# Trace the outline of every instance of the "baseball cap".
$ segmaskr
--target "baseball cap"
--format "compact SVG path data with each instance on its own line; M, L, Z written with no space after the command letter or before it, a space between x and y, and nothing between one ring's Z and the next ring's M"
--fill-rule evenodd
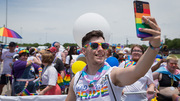
M53 53L53 52L57 52L57 49L55 47L51 47L50 46L49 51Z
M117 52L119 53L117 54L123 54L124 55L123 51L121 50Z

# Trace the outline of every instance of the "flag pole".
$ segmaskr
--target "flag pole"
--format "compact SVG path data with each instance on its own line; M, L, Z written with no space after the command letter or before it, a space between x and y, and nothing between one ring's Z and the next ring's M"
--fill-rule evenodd
M7 27L7 19L8 7L8 0L6 0L6 29ZM5 37L5 44L7 44L7 37Z

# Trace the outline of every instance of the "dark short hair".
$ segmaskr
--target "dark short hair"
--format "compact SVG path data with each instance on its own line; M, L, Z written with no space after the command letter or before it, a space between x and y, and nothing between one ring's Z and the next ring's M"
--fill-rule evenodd
M53 62L54 58L53 54L49 52L45 52L47 53L42 54L42 63L48 63L49 65Z
M169 52L168 46L167 45L163 45L162 49L161 47L161 52Z
M141 45L135 44L131 47L131 54L133 50L136 46L137 47L140 48L143 54L145 51L145 50Z
M94 30L90 32L85 35L82 39L82 46L83 48L85 44L86 46L87 42L88 44L89 42L93 37L98 37L96 38L102 37L105 41L104 35L103 37L103 32L100 30Z
M36 51L35 48L30 48L29 54L31 55L35 54Z
M17 44L14 42L10 42L9 45L9 47L16 47Z

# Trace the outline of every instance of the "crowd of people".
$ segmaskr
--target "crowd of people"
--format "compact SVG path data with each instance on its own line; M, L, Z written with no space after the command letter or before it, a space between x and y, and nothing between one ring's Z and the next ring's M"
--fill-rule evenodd
M59 73L61 78L64 81L65 76L69 74L71 79L76 75L73 73L71 68L79 54L76 46L72 46L68 49L66 49L62 52L59 51L60 46L60 42L55 42L53 46L44 50L39 51L35 48L26 49L22 49L15 52L16 43L10 41L9 45L8 50L2 51L1 56L1 60L3 63L3 69L1 74L0 89L1 93L3 87L9 82L11 82L12 90L12 96L37 95L35 94L44 95L55 95L68 94L69 84L63 84L64 88L57 83L58 77ZM157 96L158 101L168 101L172 100L172 96L176 96L178 99L179 89L179 76L178 59L176 56L169 54L169 49L165 44L159 52L160 54L154 59L153 63L145 74L139 79L128 81L121 87L117 89L114 89L115 95L117 99L128 101L136 101L149 100ZM115 57L119 62L118 68L123 68L134 69L133 67L137 65L138 62L145 52L145 49L140 45L133 45L130 50L117 49L113 46L108 46L110 45L105 43L101 46L103 50L108 50L103 53L95 53L96 56L98 56L97 60L105 55L105 60L110 57ZM78 72L75 77L72 81L78 85L79 80L94 78L91 74L89 76L85 71L89 68L85 67L82 72ZM96 42L88 44L93 50L97 50L100 45ZM118 84L113 84L112 75L108 74L112 86L117 88ZM80 99L91 97L88 95L80 96L81 93L77 92L79 93ZM101 31L94 31L90 33L98 34L102 34ZM93 56L90 58L85 61L92 61ZM73 88L76 91L80 91L81 89L77 87L77 89ZM108 63L104 63L104 66L109 66ZM98 35L97 39L102 37L102 35ZM85 56L90 54L90 52L86 52ZM98 80L102 78L102 74L98 79ZM72 88L70 86L70 92L72 92ZM85 78L86 75L91 78ZM95 71L92 75L97 73ZM105 91L109 91L108 90L104 88ZM82 48L82 54L84 51ZM118 70L116 66L117 72ZM102 39L99 40L102 41ZM72 84L70 85L76 85Z
M126 101L145 101L153 99L160 101L178 101L179 97L178 95L180 90L179 87L180 75L180 71L178 65L178 60L177 56L170 54L167 46L165 45L163 46L160 40L161 33L159 28L154 18L148 17L143 17L143 20L153 28L151 29L146 29L140 28L139 31L146 32L152 34L152 37L141 39L144 41L149 41L149 46L146 50L140 45L133 45L130 50L118 50L115 46L111 46L105 42L105 38L101 30L93 30L87 33L82 39L82 43L81 54L77 51L79 47L73 46L67 48L63 51L60 51L60 42L54 42L51 47L44 50L39 51L34 47L29 48L25 49L20 49L16 52L15 50L16 46L16 42L10 42L6 51L1 50L1 58L0 59L3 64L3 69L1 73L0 86L0 93L2 93L2 89L9 81L12 89L10 94L13 96L40 95L56 95L67 94L66 101L83 100L98 100L117 101L121 100ZM84 56L86 65L83 69L75 74L72 71L72 66L75 62L80 54ZM115 57L118 61L118 66L111 66L105 60L111 57Z

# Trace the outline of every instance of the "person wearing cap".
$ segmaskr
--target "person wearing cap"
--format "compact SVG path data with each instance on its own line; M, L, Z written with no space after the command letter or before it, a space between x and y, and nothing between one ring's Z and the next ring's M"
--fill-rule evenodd
M118 58L119 64L124 61L125 61L124 54L122 50L120 50L116 53L118 54Z
M57 49L56 56L57 57L61 60L63 60L61 61L65 64L66 61L65 54L59 50L60 48L60 43L56 41L57 42L54 42L52 46L56 48Z
M4 86L5 85L10 81L12 80L10 80L11 74L12 69L10 65L11 64L13 63L13 56L17 53L15 52L16 44L15 42L10 42L8 46L9 46L9 50L2 53L1 51L0 56L0 58L1 56L0 61L3 62L3 70L1 74L0 85L0 95L2 93L2 89Z
M126 60L130 60L131 58L131 48L127 47L126 46L123 50L123 53L126 55L124 56Z
M53 54L54 58L53 62L52 63L56 69L58 73L60 73L63 79L65 75L64 70L65 69L64 66L63 62L56 56L57 50L55 47L51 47L47 50L49 51Z
M39 72L39 70L37 69L42 68L39 65L35 64L31 60L27 61L27 59L29 55L29 51L27 50L23 50L19 51L19 59L16 61L14 63L12 67L12 72L14 76L14 83L13 88L15 95L22 96L25 90L29 92L30 93L36 93L35 83L32 81L35 80L35 74L38 74Z

